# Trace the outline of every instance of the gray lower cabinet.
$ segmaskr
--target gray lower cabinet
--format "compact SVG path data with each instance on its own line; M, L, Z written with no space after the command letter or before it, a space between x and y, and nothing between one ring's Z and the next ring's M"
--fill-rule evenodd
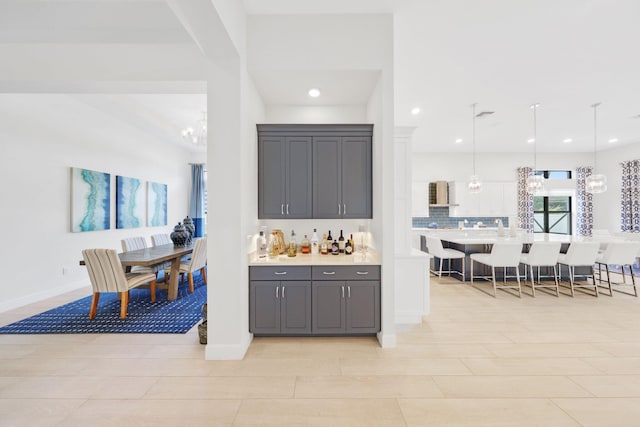
M380 331L380 266L334 266L250 267L249 326L251 332L257 335L345 335L374 334Z
M311 282L307 280L271 280L274 276L279 279L287 276L293 279L308 276L310 271L309 267L292 267L284 268L262 267L250 267L250 296L249 300L250 308L250 331L257 335L307 335L311 333Z
M372 334L380 331L380 279L378 266L354 267L337 266L333 267L319 267L313 266L312 271L312 332L319 335L350 334ZM346 278L352 280L332 280Z

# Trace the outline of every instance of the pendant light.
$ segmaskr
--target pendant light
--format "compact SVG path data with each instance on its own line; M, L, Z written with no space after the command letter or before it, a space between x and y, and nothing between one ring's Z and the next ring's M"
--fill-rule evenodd
M585 189L587 193L597 194L605 192L607 189L607 180L605 175L596 173L597 169L597 109L602 103L596 103L591 106L594 112L594 152L593 169L591 175L586 177L585 182Z
M536 174L537 170L537 109L540 105L539 103L535 103L530 106L533 111L533 132L534 154L534 165L532 173L527 179L526 183L527 185L527 192L531 194L536 194L543 190L544 186L544 177Z
M482 188L482 183L479 176L476 173L476 137L475 132L476 110L476 102L471 105L472 109L472 136L473 158L473 173L469 180L468 187L469 193L474 194L481 192Z

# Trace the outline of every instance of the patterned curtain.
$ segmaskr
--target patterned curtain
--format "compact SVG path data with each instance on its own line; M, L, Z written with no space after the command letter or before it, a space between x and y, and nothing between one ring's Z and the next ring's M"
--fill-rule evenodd
M189 214L193 221L195 228L194 237L204 237L205 191L206 193L206 183L204 177L204 169L205 165L201 164L191 164L191 184L192 184L189 202Z
M640 160L626 161L621 163L622 169L621 212L621 231L634 232L640 232Z
M593 228L593 211L592 194L586 191L586 178L592 174L593 169L590 165L585 167L578 167L576 170L577 174L576 185L576 204L577 208L576 219L576 231L578 236L591 236Z
M527 179L533 172L531 167L520 167L517 169L518 175L518 227L524 229L529 232L533 232L534 219L533 210L533 195L527 192Z

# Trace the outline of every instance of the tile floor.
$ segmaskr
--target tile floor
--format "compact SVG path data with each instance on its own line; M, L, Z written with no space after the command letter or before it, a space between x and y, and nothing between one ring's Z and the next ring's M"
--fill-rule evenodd
M526 295L521 299L500 291L496 299L451 279L432 280L432 313L418 326L401 328L396 349L380 349L374 338L255 338L244 361L205 361L195 328L185 335L0 335L0 426L129 426L133 425L202 426L322 426L640 426L640 299L618 294L596 298L579 293L574 299L564 295L559 298L539 292L536 299ZM1 325L82 296L78 291L0 315Z

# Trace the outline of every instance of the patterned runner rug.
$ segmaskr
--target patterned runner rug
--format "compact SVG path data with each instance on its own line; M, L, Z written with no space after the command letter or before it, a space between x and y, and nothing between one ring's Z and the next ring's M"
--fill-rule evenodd
M0 334L71 334L106 333L185 333L202 319L202 306L206 301L207 290L200 275L196 274L194 278L195 289L193 294L189 293L187 280L180 284L177 299L173 301L167 301L167 290L157 289L157 302L151 303L149 289L131 289L127 318L119 319L120 303L116 294L101 294L96 317L90 321L88 317L92 296L86 297L0 328Z

